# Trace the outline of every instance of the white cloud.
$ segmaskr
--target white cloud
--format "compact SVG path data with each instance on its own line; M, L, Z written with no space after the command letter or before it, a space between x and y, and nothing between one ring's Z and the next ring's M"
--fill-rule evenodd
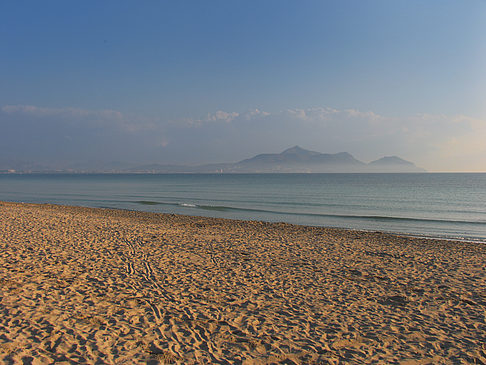
M101 119L117 119L119 120L123 119L123 114L120 112L112 110L105 110L97 111L74 108L53 108L39 107L28 105L6 105L1 108L2 112L13 115L14 114L21 114L35 117L58 116L77 118L95 117Z
M293 117L302 120L312 120L314 121L319 120L323 121L327 120L332 116L340 112L339 110L327 107L316 107L312 108L302 109L295 108L297 109L287 109L284 113L291 117Z
M93 110L67 107L65 108L54 108L40 107L29 105L5 105L0 108L0 111L9 116L15 118L27 119L33 122L35 121L47 123L55 123L77 125L82 125L93 128L100 127L109 127L123 129L128 132L132 132L144 129L153 129L157 127L157 123L155 123L146 118L141 118L137 116L131 117L125 115L119 111L107 109L103 110Z
M244 119L249 120L255 119L256 118L263 118L271 115L271 113L259 110L260 109L255 109L246 112L241 115Z
M92 110L72 108L49 108L26 105L5 105L0 108L0 155L45 163L62 161L67 162L89 160L134 160L150 158L160 146L166 144L163 127L155 121L138 116L128 116L118 111L112 110Z
M328 107L296 108L271 113L257 109L240 112L218 110L198 119L165 120L137 115L128 116L118 111L110 110L88 110L72 108L47 108L25 105L8 105L0 107L0 124L3 132L0 137L0 154L21 153L32 158L43 156L47 159L60 154L72 159L95 158L127 159L165 163L196 163L234 161L264 152L277 152L297 144L305 148L331 153L345 151L352 153L358 159L369 161L385 155L398 155L430 170L455 171L486 171L486 121L462 115L417 114L403 117L381 115L375 112L352 109L337 109Z
M219 110L212 114L208 113L207 118L203 121L209 122L222 121L228 123L232 121L239 116L239 113L235 112L228 112L230 113L223 111Z

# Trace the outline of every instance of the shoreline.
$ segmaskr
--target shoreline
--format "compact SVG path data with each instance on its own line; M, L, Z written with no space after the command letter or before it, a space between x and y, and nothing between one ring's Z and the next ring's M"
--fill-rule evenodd
M246 219L237 219L185 214L158 212L152 212L148 211L124 208L100 207L93 207L81 205L71 205L48 203L31 203L16 201L0 201L0 204L20 204L38 206L55 206L65 208L76 208L97 209L109 211L117 211L132 212L144 214L149 214L187 217L197 219L213 219L226 221L247 222L261 222L267 224L286 224L299 227L308 227L328 229L345 232L351 232L374 233L400 237L422 239L426 240L439 241L462 242L471 243L486 244L486 238L479 238L475 239L471 238L463 238L442 236L422 235L403 232L374 230L372 229L346 228L330 226L297 224L280 221L270 221Z
M245 221L126 210L40 204L0 202L0 327L4 336L0 337L0 361L49 363L56 361L123 364L134 363L244 363L248 364L374 362L401 363L486 362L486 277L485 273L486 247L483 243L412 237L384 233L255 221Z

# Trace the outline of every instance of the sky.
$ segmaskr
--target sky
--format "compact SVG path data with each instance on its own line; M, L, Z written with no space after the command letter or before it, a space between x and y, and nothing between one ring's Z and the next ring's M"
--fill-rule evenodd
M294 145L325 153L349 152L362 161L368 162L386 155L397 155L431 171L486 171L486 0L390 0L291 1L287 0L137 1L17 1L0 2L0 160L12 159L62 166L90 161L107 162L194 164L237 161L261 153L279 152Z

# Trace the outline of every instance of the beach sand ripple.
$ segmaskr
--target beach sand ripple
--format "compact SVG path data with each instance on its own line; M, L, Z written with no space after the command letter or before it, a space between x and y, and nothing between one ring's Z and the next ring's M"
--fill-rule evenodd
M486 244L403 237L376 232L360 232L276 223L252 222L100 209L11 203L0 203L0 361L7 363L28 363L191 364L210 363L233 364L309 364L382 363L411 364L486 363Z

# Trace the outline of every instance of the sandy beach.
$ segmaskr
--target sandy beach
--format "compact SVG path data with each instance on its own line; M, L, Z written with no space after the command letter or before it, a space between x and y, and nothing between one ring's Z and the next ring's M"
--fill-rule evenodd
M109 364L156 363L295 364L386 363L415 364L486 363L486 244L403 237L376 232L363 232L252 221L241 221L114 210L0 202L0 360L6 363L105 363Z

